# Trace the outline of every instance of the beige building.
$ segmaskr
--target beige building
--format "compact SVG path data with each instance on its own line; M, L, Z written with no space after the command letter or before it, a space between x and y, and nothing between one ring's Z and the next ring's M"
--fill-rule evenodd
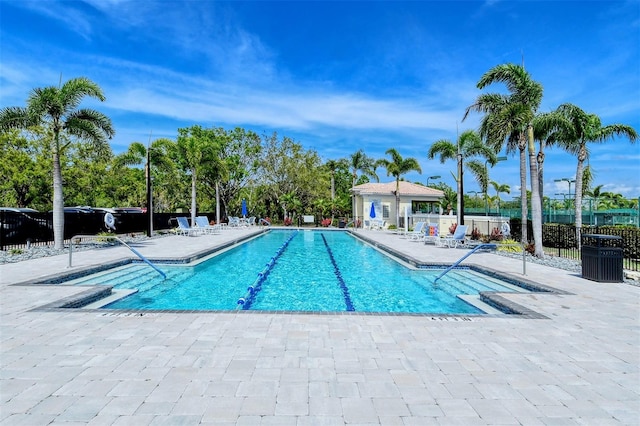
M352 190L354 197L354 217L362 221L369 221L372 217L371 212L372 204L375 212L375 220L384 220L389 225L404 226L404 217L408 218L411 225L413 215L430 214L440 215L441 211L439 203L445 194L440 190L400 180L400 195L399 204L400 224L396 224L396 181L386 183L368 183L356 186Z

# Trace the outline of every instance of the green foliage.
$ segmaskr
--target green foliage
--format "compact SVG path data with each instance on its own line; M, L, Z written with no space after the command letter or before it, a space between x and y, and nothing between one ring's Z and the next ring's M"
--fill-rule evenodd
M505 252L520 253L521 251L521 247L520 243L514 240L510 239L506 239L498 242L497 250Z

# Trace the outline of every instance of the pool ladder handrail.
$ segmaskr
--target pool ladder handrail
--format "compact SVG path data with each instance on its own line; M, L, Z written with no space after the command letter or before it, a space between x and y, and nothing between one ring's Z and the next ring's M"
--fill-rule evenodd
M250 306L256 294L260 289L261 285L266 279L269 273L273 268L277 259L280 257L290 242L299 231L297 229L280 247L276 252L276 254L270 258L270 260L258 274L258 276L250 286L249 285L244 296L238 299L236 308L239 310L244 309L245 305Z
M491 243L484 243L476 246L469 252L455 262L439 275L439 276L435 278L434 283L435 285L438 280L460 264L464 260L480 249L497 249L497 244Z
M144 262L156 271L165 279L167 278L165 273L156 266L139 252L133 248L120 238L116 236L107 236L85 235L76 235L71 238L71 241L69 247L69 257L68 268L72 267L73 241L79 239L111 239L115 240L119 242L127 248L137 256Z

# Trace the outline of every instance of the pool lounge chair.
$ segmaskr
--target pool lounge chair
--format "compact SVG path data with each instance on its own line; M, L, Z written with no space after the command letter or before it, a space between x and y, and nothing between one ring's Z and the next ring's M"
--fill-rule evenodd
M442 247L455 248L459 246L464 246L466 242L466 238L465 236L469 225L458 225L455 230L454 234L450 235L438 240L436 240L436 244Z
M207 216L197 216L196 219L196 230L203 234L218 234L221 229L219 225L210 225Z
M196 236L198 235L200 231L199 230L195 228L190 226L186 217L177 217L178 229L175 231L180 235L192 236Z
M426 222L417 222L415 225L413 230L407 233L407 235L410 241L419 241L423 239L424 237L424 229Z

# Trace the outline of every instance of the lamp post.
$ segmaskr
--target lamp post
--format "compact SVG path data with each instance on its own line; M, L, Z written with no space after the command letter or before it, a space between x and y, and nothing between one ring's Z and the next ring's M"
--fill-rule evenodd
M571 184L574 183L575 183L575 179L566 178L563 178L559 179L555 179L554 182L562 182L566 181L568 183L569 187L568 195L571 196ZM559 195L561 194L556 194Z
M554 182L567 182L569 186L568 196L571 198L571 185L576 182L575 179L567 178L561 178L559 179L554 179ZM562 194L558 194L556 195L560 195ZM571 216L570 214L570 218L571 220ZM575 209L575 204L574 207Z
M489 185L488 170L487 165L489 160L486 160L484 164L485 174L486 181L484 187L485 211L485 216L488 216L488 183ZM496 162L506 161L508 157L504 156L500 156L496 158Z
M439 179L442 177L439 175L435 175L433 176L429 176L427 179L426 186L429 187L429 180L433 179L434 180Z

